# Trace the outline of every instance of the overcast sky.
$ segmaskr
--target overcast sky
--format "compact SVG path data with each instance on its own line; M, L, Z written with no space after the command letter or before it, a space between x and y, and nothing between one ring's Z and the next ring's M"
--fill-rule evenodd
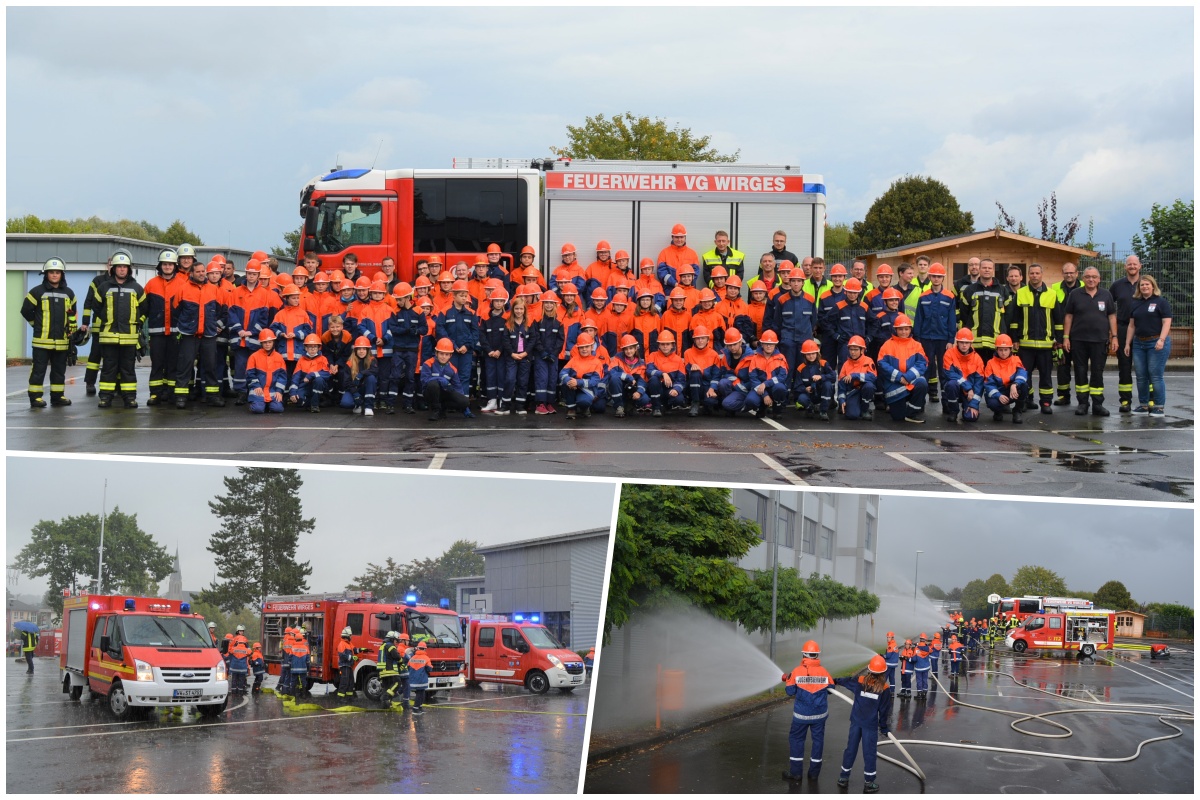
M613 484L308 469L303 468L302 513L317 520L314 533L300 537L297 558L311 563L310 590L317 592L341 591L369 562L382 563L389 556L401 562L440 556L456 539L472 539L482 544L493 544L611 526L614 491ZM6 564L30 541L30 530L39 520L101 512L105 478L108 478L107 508L137 515L139 526L173 554L178 546L185 590L205 589L212 581L215 561L205 547L220 524L206 503L226 490L221 478L238 473L236 468L208 465L9 457L7 461ZM40 595L47 589L44 580L21 576L13 592Z
M179 216L208 243L266 249L299 224L298 195L305 181L339 165L393 167L448 167L453 157L539 157L565 142L565 127L595 113L653 115L713 137L712 145L749 163L795 164L826 179L830 222L853 222L897 176L927 173L945 182L982 229L996 222L995 200L1036 229L1036 203L1056 190L1060 219L1095 217L1096 240L1124 248L1153 203L1193 198L1193 9L717 8L338 9L281 7L264 9L16 8L7 9L7 215L148 219L163 227Z
M946 591L998 572L1010 581L1018 568L1027 564L1047 567L1063 577L1069 589L1094 591L1109 580L1120 580L1138 602L1178 602L1195 608L1194 512L1191 507L1177 506L1172 508L1016 501L946 495L935 498L885 495L880 500L879 568L903 575L911 588L917 550L925 551L919 557L919 582L922 587L933 582Z

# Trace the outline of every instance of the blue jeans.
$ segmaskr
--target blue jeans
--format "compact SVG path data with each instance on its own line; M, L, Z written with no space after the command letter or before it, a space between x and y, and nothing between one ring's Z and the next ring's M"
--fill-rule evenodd
M1171 349L1171 339L1168 335L1161 350L1155 350L1156 340L1142 341L1136 338L1132 341L1131 353L1137 388L1139 404L1148 405L1151 399L1150 392L1152 388L1153 394L1152 398L1155 406L1160 408L1166 405L1166 396L1164 376L1165 364Z

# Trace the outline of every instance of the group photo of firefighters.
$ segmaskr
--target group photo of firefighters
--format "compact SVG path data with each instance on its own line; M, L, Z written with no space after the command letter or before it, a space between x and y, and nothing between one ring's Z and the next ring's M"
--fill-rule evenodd
M102 408L138 406L135 363L149 357L149 407L244 406L254 414L333 409L364 415L426 412L431 422L455 415L554 415L560 407L571 420L597 414L800 416L807 419L871 420L877 412L894 422L924 423L927 404L939 404L946 421L972 423L991 410L994 422L1022 423L1022 413L1075 405L1076 415L1107 416L1104 370L1108 358L1117 357L1119 411L1163 415L1166 403L1164 372L1170 349L1171 305L1134 254L1125 261L1125 274L1105 290L1098 269L1063 265L1063 279L1050 286L1039 263L998 276L991 258L970 258L966 275L951 284L945 266L924 256L867 273L865 261L828 265L819 257L798 258L787 249L787 234L778 230L751 277L745 254L731 247L727 231L716 231L713 248L700 255L687 244L687 229L678 223L657 258L634 259L602 239L585 267L574 244L561 245L561 263L544 275L528 245L509 270L498 244L472 259L445 264L436 256L417 261L413 283L398 279L394 259L385 258L377 275L365 276L352 253L328 273L311 253L289 274L262 250L248 260L243 276L220 254L203 264L190 244L160 252L155 276L143 287L133 278L130 253L118 250L80 299L66 283L66 264L56 257L44 262L42 283L27 294L20 313L33 328L33 362L28 391L31 408L45 408L44 384L49 370L50 406L66 406L65 369L76 348L91 340L84 389Z

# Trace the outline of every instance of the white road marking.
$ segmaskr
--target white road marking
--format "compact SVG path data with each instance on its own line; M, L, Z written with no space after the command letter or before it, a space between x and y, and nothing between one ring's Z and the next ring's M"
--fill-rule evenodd
M1127 448L1123 451L1108 449L1074 450L1047 448L1038 448L1041 452L1037 455L1016 450L950 450L928 451L907 451L909 455L935 455L939 456L956 455L997 455L1022 456L1032 458L1038 458L1044 456L1053 458L1062 457L1097 455L1121 455L1183 453L1193 453L1194 449L1157 449Z
M894 452L885 452L886 455L929 475L963 492L970 493L982 493L980 490L973 488L931 468L925 466L909 458L903 454Z
M431 470L440 470L446 461L447 455L446 453L437 453L432 459L428 468Z
M788 481L794 485L803 486L811 485L787 469L777 461L764 453L753 453L757 458Z
M1116 663L1115 659L1104 659L1114 665L1128 670L1148 680L1178 693L1193 700L1194 696L1173 687L1141 672L1125 665Z
M25 738L6 738L6 744L75 738L117 735L130 735L143 732L166 733L187 730L194 730L200 727L264 724L283 722L294 722L325 717L337 717L348 718L354 715L332 712L311 712L303 716L239 721L209 723L205 725L181 725L168 727L156 726L133 730L110 731Z
M776 429L783 431L791 431L786 426L767 416L764 416L759 419Z

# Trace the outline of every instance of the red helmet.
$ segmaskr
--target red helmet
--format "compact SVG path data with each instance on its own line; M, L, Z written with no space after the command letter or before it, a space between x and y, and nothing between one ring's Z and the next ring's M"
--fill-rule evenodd
M682 223L677 223L672 227L671 234L673 236L686 236L687 232L685 227Z
M438 352L453 353L455 349L453 343L449 338L443 337L436 342L435 349Z
M830 277L839 276L839 275L844 277L847 275L847 271L844 265L840 263L837 263L832 266L829 273Z
M906 314L899 314L893 322L893 329L903 327L907 327L911 328L913 324L912 320Z
M946 271L945 266L938 262L934 262L928 269L928 274L935 275L946 276Z
M370 340L364 336L358 336L353 343L353 348L357 349L360 348L368 348L372 347Z
M305 347L312 345L320 346L322 343L321 337L314 333L312 333L307 335L303 341Z
M876 270L876 275L894 275L894 272L891 266L885 263L878 266Z
M871 673L878 674L884 674L887 670L887 665L885 659L880 655L876 655L868 662L868 669Z
M768 329L763 332L759 339L759 344L779 344L779 336L772 330Z
M413 287L406 282L399 282L393 289L393 294L397 299L413 295L414 290Z
M217 262L215 258L209 262L206 267L206 273L218 272L217 273L223 272L223 262Z
M597 244L595 248L597 252L604 251L611 251L611 247L608 241L604 240L600 240Z
M570 243L564 243L561 248L561 255L576 254L576 249L574 245Z
M862 349L866 348L865 340L861 336L855 335L848 340L847 347L857 347Z
M489 254L499 254L502 252L500 247L497 243L493 243L488 245L486 252Z
M638 342L636 338L629 334L625 334L620 341L620 347L622 350L631 346L638 346Z
M728 346L729 345L743 343L744 340L740 332L737 328L731 327L725 331L724 344Z
M819 347L816 341L812 339L809 339L804 341L801 347L801 354L810 354L819 353L820 351Z
M703 325L697 325L692 331L693 338L711 338L711 333L707 327Z
M995 347L999 348L1003 347L1012 349L1013 345L1012 338L1007 334L1001 334L995 337Z
M955 342L962 342L973 343L974 339L974 333L969 329L964 327L964 328L959 329L955 337Z
M455 293L460 292L469 292L469 284L464 280L460 279L454 281L450 290Z
M575 344L577 346L590 346L595 344L595 340L592 334L586 333L581 333L577 338Z

